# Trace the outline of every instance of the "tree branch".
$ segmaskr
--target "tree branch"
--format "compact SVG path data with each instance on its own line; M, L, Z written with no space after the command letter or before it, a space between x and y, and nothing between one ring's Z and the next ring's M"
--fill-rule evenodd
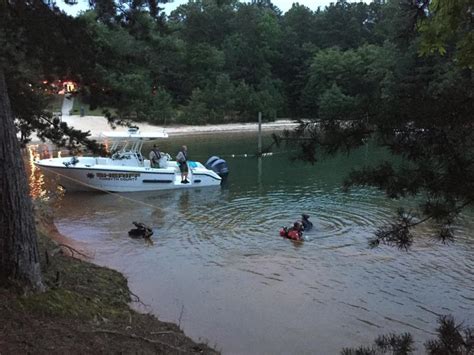
M171 345L165 342L157 340L150 339L145 337L139 336L135 334L129 334L121 332L111 330L101 329L97 329L92 331L94 333L100 333L116 335L126 337L132 338L132 339L145 341L152 344L156 344L160 345L165 346L174 350L181 353L185 353L186 351L180 348Z

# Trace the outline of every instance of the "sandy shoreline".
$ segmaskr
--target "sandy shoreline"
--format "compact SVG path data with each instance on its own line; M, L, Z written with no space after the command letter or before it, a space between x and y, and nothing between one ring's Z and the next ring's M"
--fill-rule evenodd
M238 123L211 125L193 126L189 125L169 126L158 126L143 122L136 123L142 132L159 131L165 131L171 136L197 134L227 132L235 132L258 131L258 123ZM87 116L81 117L76 114L71 116L63 116L62 121L68 124L68 126L73 127L82 131L90 131L92 138L99 138L100 133L112 130L105 117L99 116ZM262 124L262 130L277 130L290 129L296 127L297 123L292 120L279 120ZM126 131L127 127L116 127L115 132Z

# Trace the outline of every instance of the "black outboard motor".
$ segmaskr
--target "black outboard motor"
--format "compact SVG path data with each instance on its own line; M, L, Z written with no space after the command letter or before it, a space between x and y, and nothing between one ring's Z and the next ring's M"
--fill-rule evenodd
M205 164L205 168L212 170L216 173L224 180L228 176L229 172L228 166L226 161L222 159L217 156L213 156L209 158Z

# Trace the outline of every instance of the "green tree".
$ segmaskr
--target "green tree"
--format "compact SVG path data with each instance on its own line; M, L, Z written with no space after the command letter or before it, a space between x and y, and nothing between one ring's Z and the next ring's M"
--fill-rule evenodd
M438 327L436 330L436 338L428 341L424 344L425 348L426 354L431 355L466 355L471 354L474 349L474 329L461 324L456 324L453 317L449 316L441 316L438 320ZM414 340L410 333L399 334L391 334L380 336L374 341L374 345L369 347L346 348L341 351L341 355L380 355L385 354L408 355L415 353Z
M159 13L164 9L158 5L168 3L168 0L119 0L121 1L113 0L89 0L89 5L96 10L100 20L109 23L119 21L125 21L131 23L132 27L135 20L135 15L139 13L145 13L145 12L159 22L163 21L163 13Z
M362 2L358 2L350 3L346 0L341 0L332 3L326 8L324 12L319 12L316 17L316 28L318 39L317 45L322 48L329 48L335 46L344 49L356 48L365 43L373 43L375 39L372 29L373 27L373 12L370 11L369 5Z
M320 95L319 100L319 117L324 120L335 120L350 117L354 110L358 108L358 106L355 98L351 96L344 94L338 85L334 83L331 87L327 89Z
M428 7L427 16L420 16L419 23L419 29L422 35L422 40L420 48L420 53L425 55L437 52L443 55L450 51L456 51L456 58L461 66L469 67L471 70L474 65L474 19L473 8L474 4L472 0L443 1L439 0L426 0L421 4L424 8Z
M225 62L224 53L211 45L204 43L194 45L189 43L186 53L186 68L187 78L192 88L204 88L207 84L215 82L220 74L222 73Z
M200 1L187 2L189 3L180 6L170 14L168 23L170 30L181 39L191 44L206 43L220 49L225 39L231 31L231 21L235 14L238 2L234 0L224 1L206 0Z
M24 166L20 156L20 150L15 128L3 73L0 69L0 158L2 165L0 176L0 202L2 207L0 214L0 281L2 285L14 285L22 291L40 291L44 289L42 281L36 235L35 222L33 216L32 205L27 193L28 185Z
M422 197L417 214L401 211L394 221L377 232L370 244L377 245L382 242L408 248L413 240L412 227L427 220L433 220L438 226L437 236L445 242L453 239L452 224L463 209L474 202L474 160L473 133L471 129L473 123L474 89L471 70L461 66L454 51L443 56L419 57L419 38L414 34L404 42L400 41L397 47L387 46L377 49L367 46L354 50L342 51L333 49L316 53L311 69L304 100L318 119L304 124L294 133L294 140L302 139L301 147L304 159L314 162L319 158L319 151L332 153L361 146L369 137L402 159L403 164L383 163L376 167L367 168L352 173L346 183L346 188L355 184L374 186L384 191L389 198ZM330 97L340 100L340 105L330 105L321 112L321 97L326 97L326 106L331 102ZM350 113L336 111L348 104L348 97L353 98L355 104ZM399 15L412 17L413 12L400 10ZM329 86L331 95L323 94ZM341 121L333 120L338 117Z
M180 121L187 124L205 124L208 122L212 122L216 117L215 113L212 108L208 108L206 100L206 95L199 89L195 89L192 94L190 99L186 106L184 106L181 114Z
M100 21L96 11L89 11L81 17L87 27L87 31L93 39L93 46L97 49L91 69L91 74L82 81L87 89L87 99L93 107L101 106L110 107L115 110L105 112L111 121L117 120L121 122L132 120L141 121L145 120L156 121L158 115L163 118L158 121L165 121L165 115L173 117L171 95L167 93L166 85L170 82L160 76L162 64L166 60L169 65L168 51L176 52L176 47L169 46L159 33L157 26L148 15L142 13L142 21L147 31L137 31L135 26L133 31L119 24L105 24ZM165 111L158 114L155 109L161 106ZM160 57L157 53L166 51L167 56ZM139 32L139 38L131 34ZM149 32L147 36L143 34Z
M315 54L310 67L306 85L302 93L301 104L304 109L304 113L310 117L337 119L341 120L366 119L380 114L380 105L387 96L387 90L391 84L395 65L394 50L393 46L387 44L383 46L365 45L358 48L343 51L337 48L333 48L319 51ZM341 106L337 107L339 102Z
M77 48L84 49L84 55L88 55L88 37L79 35L84 28L80 21L65 16L53 8L48 7L41 1L24 2L20 1L3 2L0 6L0 159L2 166L0 177L0 277L2 284L13 285L20 291L40 291L44 289L40 269L35 226L31 201L29 197L26 177L14 123L15 118L25 137L33 130L38 131L39 138L47 138L60 145L68 144L73 146L80 142L97 149L95 143L87 139L88 134L71 129L65 124L53 119L45 110L47 103L43 81L57 78L63 75L70 75L74 77L75 70L86 64L90 57L80 60L73 60L74 54L70 52L71 40L77 40ZM58 27L70 29L68 33L57 31Z
M52 119L51 114L45 109L48 103L48 86L43 83L66 78L78 81L90 92L96 92L94 96L100 103L111 102L111 98L125 97L124 93L133 94L122 78L116 75L118 70L111 72L110 67L124 63L129 59L135 63L141 63L134 50L140 50L134 37L122 32L118 22L124 23L116 3L104 0L94 2L97 12L77 18L66 16L53 5L38 1L0 1L0 106L1 138L0 159L4 164L0 178L1 221L0 246L0 276L2 283L14 284L20 290L43 290L42 285L32 207L29 199L25 173L15 133L14 119L25 140L34 130L40 139L48 139L59 145L73 147L81 143L92 149L101 149L95 142L88 139L89 134L72 129L58 120ZM127 78L133 89L143 91L151 104L144 105L145 97L125 96L134 104L133 109L137 116L150 107L162 106L170 102L159 87L153 91L152 80L144 80L143 69L137 65ZM136 35L141 38L147 38L148 31L144 29ZM119 111L130 112L117 105ZM148 26L153 22L141 21ZM99 27L103 22L107 22L107 26ZM110 28L116 29L114 33L110 33ZM156 96L150 99L154 91ZM94 21L97 25L90 27ZM152 4L148 2L151 11Z
M170 95L167 91L160 87L154 89L149 103L146 105L150 108L146 113L148 121L153 124L165 124L174 119L175 115L175 112L173 108L173 103L172 99Z
M316 47L315 41L316 39L315 16L309 8L298 4L293 4L292 8L282 17L281 21L282 35L278 46L278 60L275 61L274 70L279 79L282 81L284 93L286 98L287 106L283 112L292 117L297 117L303 113L300 106L300 99L308 74L310 60Z
M224 45L224 51L226 58L226 69L232 80L243 80L250 85L256 86L265 78L272 76L272 64L276 58L276 51L280 30L277 19L276 14L264 8L260 8L256 5L244 4L240 4L232 22L232 33L226 39Z

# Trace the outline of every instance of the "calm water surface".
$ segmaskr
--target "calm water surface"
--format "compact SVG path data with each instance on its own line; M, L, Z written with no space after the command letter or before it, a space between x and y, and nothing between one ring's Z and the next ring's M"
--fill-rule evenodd
M430 225L423 227L422 235L409 253L385 246L371 251L367 246L367 240L379 224L391 217L399 205L372 189L355 189L347 195L340 188L343 177L352 169L383 158L385 154L367 146L350 155L325 160L314 166L290 162L288 153L276 154L261 161L251 157L231 157L231 154L254 153L256 144L255 134L228 134L172 138L159 148L174 155L181 144L188 144L190 158L204 162L211 154L226 156L231 173L226 187L148 193L118 194L84 193L67 194L58 202L56 221L59 230L92 252L96 263L117 269L127 275L132 291L162 320L179 323L189 336L204 341L228 354L336 354L345 346L368 344L379 334L391 332L410 332L416 337L418 351L422 350L422 342L432 337L438 314L452 314L459 320L472 325L474 318L474 234L473 213L468 212L457 225L457 242L447 247L430 239ZM277 236L279 228L296 220L303 211L309 214L315 226L304 243L295 243ZM127 233L133 221L140 221L154 227L153 244L128 238Z

